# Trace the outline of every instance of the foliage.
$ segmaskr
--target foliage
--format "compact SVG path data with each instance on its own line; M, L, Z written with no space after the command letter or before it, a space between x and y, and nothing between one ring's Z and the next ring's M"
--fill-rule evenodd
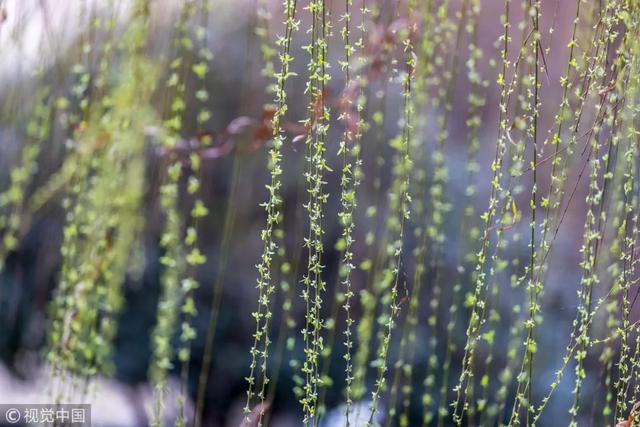
M221 125L224 109L214 107L222 95L210 89L226 59L211 52L217 42L211 16L232 7L205 0L182 0L160 55L153 25L157 5L148 0L133 0L125 15L111 1L101 13L80 10L79 45L52 66L43 60L26 88L1 89L9 100L0 113L18 136L19 150L0 183L0 271L7 278L37 218L53 204L64 212L55 287L48 302L45 353L55 381L52 398L64 402L76 393L87 395L96 376L114 374L121 315L129 286L155 262L159 270L147 377L155 391L151 425L165 425L164 408L177 397L176 426L202 425L212 388L211 367L227 355L218 340L231 275L255 264L255 287L241 282L239 295L253 303L237 307L231 333L245 338L243 425L269 425L281 402L299 402L293 411L306 426L317 426L337 412L343 425L496 425L512 427L559 424L632 425L640 399L640 333L635 306L640 284L640 141L638 127L640 81L640 3L636 0L562 1L554 8L542 0L461 1L286 0L279 6L260 0L251 14L249 79L260 69L260 92L251 85L237 91L242 113ZM260 198L259 230L242 222L242 183L250 188L248 199ZM252 182L246 166L256 160L266 164L265 187ZM493 45L487 42L487 16L498 11L501 31ZM251 232L241 257L233 258L234 238L242 227ZM168 395L168 378L179 375L180 396ZM209 195L215 185L228 186L227 198ZM159 229L153 252L145 244L153 227ZM209 178L218 168L230 177L220 184ZM189 399L196 403L193 417L187 413ZM16 95L30 99L18 109ZM562 21L564 7L572 19ZM266 102L256 110L254 98Z

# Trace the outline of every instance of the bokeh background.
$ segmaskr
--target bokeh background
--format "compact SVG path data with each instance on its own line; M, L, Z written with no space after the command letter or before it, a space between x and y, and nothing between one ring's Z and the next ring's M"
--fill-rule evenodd
M282 33L282 6L280 1L216 0L208 20L208 46L213 55L206 83L212 115L206 129L224 149L203 161L202 196L210 214L198 224L201 249L208 261L198 270L197 313L195 324L198 334L193 351L192 366L200 366L215 287L220 287L221 300L205 408L205 426L236 426L244 401L254 322L250 314L256 305L256 265L263 247L259 234L266 218L259 204L265 200L268 179L266 142L251 139L273 97L266 89L272 82L264 75L261 48L264 41L256 31L262 19L268 24L268 41ZM129 1L0 0L3 16L0 26L0 190L5 190L25 137L26 115L34 103L38 67L59 96L70 93L74 76L67 71L80 46L82 11L102 18L115 6L119 16L116 35L124 30ZM487 206L497 131L499 89L495 82L500 60L497 42L502 30L503 2L483 0L477 20L477 46L484 52L476 67L482 81L478 154L473 203L477 214L465 228L461 227L469 178L466 167L469 138L468 32L463 31L459 44L440 47L458 58L454 70L444 65L437 72L454 74L445 148L448 176L444 197L450 208L440 230L445 237L439 272L429 261L423 279L424 302L432 291L436 273L443 276L443 293L438 316L447 320L454 285L461 283L466 292L472 289L469 270L459 271L468 228L481 226L479 215ZM65 217L61 197L51 200L36 212L25 212L18 247L8 254L0 279L0 401L25 400L46 388L43 350L47 337L47 308L61 268L60 248ZM150 401L148 374L151 340L159 294L162 218L158 197L164 156L150 130L147 143L145 226L123 289L125 301L115 344L115 379L104 381L104 401L123 405L118 416L102 415L109 425L146 425L142 407ZM364 114L371 124L362 141L363 181L358 198L355 233L353 285L357 295L373 279L361 265L384 246L393 151L387 142L398 134L402 108L401 82L391 62L382 63L366 89L368 103ZM587 181L577 179L584 160L578 151L566 188L577 187L554 247L541 300L543 322L537 329L538 347L534 395L541 399L561 365L577 304ZM510 288L514 277L521 276L528 257L528 201L531 176L525 172L512 179L522 218L507 232L506 267L494 276L500 293L494 304L501 316L496 322L496 341L488 374L497 379L508 363L509 329L522 318L511 309L523 298L523 291ZM547 69L542 86L541 127L550 130L561 96L559 80L565 71L575 6L563 0L543 0L542 42L547 52ZM284 147L283 199L286 258L306 263L302 243L305 228L304 141L289 138ZM327 201L324 225L326 296L325 315L331 313L341 253L334 247L342 231L338 222L341 159L336 154L343 127L333 116L329 133L327 157L335 172L326 174ZM277 390L272 400L273 426L299 426L300 407L293 393L295 369L287 360L303 358L300 338L291 348L283 347ZM299 32L295 36L293 69L299 74L287 83L290 105L286 120L293 129L306 115L308 99L304 93L308 15L301 12ZM433 179L434 159L442 107L429 103L418 114L420 147L413 153L414 169L424 175L426 184ZM174 25L180 13L180 2L152 0L152 35L147 55L164 62L170 54ZM37 172L27 191L30 195L60 167L69 141L60 117L54 117L52 130L37 161ZM331 108L337 112L345 78L337 64L343 54L338 20L344 5L329 1L334 24L329 50L332 78L326 90ZM566 425L574 373L569 370L545 413L544 426ZM338 335L328 371L335 382L325 393L328 413L342 404L343 370L342 337ZM367 42L373 44L396 20L396 1L378 0L373 7L378 15L367 25ZM420 303L414 371L419 378L428 369L430 331L424 326L430 308ZM603 403L603 372L587 377L583 398L586 406ZM452 360L461 361L469 310L461 307L454 337L458 346ZM195 99L191 98L185 116L182 138L187 141L197 136ZM409 255L401 270L403 295L409 292L414 262ZM305 312L298 292L294 292L292 318L301 323ZM439 357L445 353L446 322L438 323ZM286 334L300 335L275 326L271 331L275 349ZM278 277L296 287L304 272L293 271ZM274 325L281 325L283 294L276 295ZM429 195L415 185L412 198L429 206ZM410 230L424 226L427 214L411 217ZM449 17L454 23L462 0L450 1ZM417 238L409 231L405 240L407 255L417 244ZM523 10L514 2L511 21L522 22ZM416 381L413 401L420 406L422 383ZM587 369L602 370L595 357L587 359ZM546 188L549 163L544 165L540 187ZM522 35L514 24L513 46L518 46ZM191 397L195 396L197 372L190 379ZM480 347L478 361L487 360L488 348ZM154 99L159 115L163 107L160 92ZM419 425L420 412L412 413L412 425ZM604 317L593 324L596 335L604 322ZM374 369L367 373L367 382L372 388ZM184 194L185 213L193 202ZM235 125L231 138L222 137ZM588 108L584 115L593 117L593 108ZM355 302L356 318L362 308ZM437 384L443 380L438 369Z

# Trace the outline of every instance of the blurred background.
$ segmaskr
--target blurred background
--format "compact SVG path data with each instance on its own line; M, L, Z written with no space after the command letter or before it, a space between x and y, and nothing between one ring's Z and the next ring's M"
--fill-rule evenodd
M218 310L203 417L205 426L236 426L240 424L255 323L250 313L257 307L256 268L262 249L260 230L264 228L268 153L268 141L255 135L269 118L273 80L264 71L264 51L285 28L281 1L214 1L206 22L206 45L212 54L206 79L210 117L203 126L197 123L196 77L187 79L187 102L180 138L188 144L204 133L212 136L214 148L202 159L201 196L210 213L197 224L200 249L208 261L197 270L195 331L188 391L194 404L211 310ZM473 262L463 255L477 252L482 226L480 215L487 207L498 128L499 85L503 1L480 1L471 19L468 1L454 0L435 21L447 20L433 71L441 80L426 81L425 100L416 111L412 196L415 205L404 240L405 254L400 270L401 306L399 324L404 324L421 235L417 231L429 223L433 194L426 190L434 183L440 132L447 132L443 148L446 175L442 198L447 207L439 229L442 244L429 243L418 306L410 425L421 425L423 384L434 349L441 363L447 351L447 329L456 286L460 286L463 299L473 291ZM9 187L11 171L20 159L30 113L37 103L38 89L44 82L51 87L51 100L73 96L76 79L73 70L91 20L114 18L113 38L117 40L126 31L130 0L0 0L0 192ZM7 257L0 278L0 402L46 400L47 376L44 355L48 330L48 306L60 276L65 212L62 191L34 211L22 211L16 247L2 253ZM106 425L146 425L154 393L147 379L160 288L163 218L158 194L167 160L152 122L148 124L145 145L144 227L133 252L122 290L123 303L114 344L114 376L97 380L94 416ZM401 132L402 102L401 48L385 40L407 5L392 0L371 1L365 34L366 52L372 57L363 115L369 125L362 139L363 180L359 190L354 232L353 317L362 316L361 291L375 289L377 263L390 237L386 226L393 175L393 149L388 142ZM309 14L300 8L300 29L294 36L292 70L298 74L287 81L289 109L284 119L288 137L283 148L283 261L276 262L276 283L286 282L294 291L279 290L274 297L274 316L271 327L273 388L270 396L271 426L299 426L301 409L293 390L298 368L294 362L304 359L300 329L305 311L298 287L307 261L302 245L306 230L304 166L304 139L296 138L310 102L305 92ZM535 400L541 400L562 364L576 311L588 180L579 180L586 157L578 147L564 189L575 189L548 262L537 337ZM531 174L514 162L509 181L517 208L499 255L505 263L492 277L496 291L491 297L495 342L478 346L477 362L490 377L489 400L500 397L502 381L507 384L504 400L513 400L517 370L508 351L522 339L510 331L525 316L525 289L512 286L528 264ZM333 23L328 50L331 77L325 95L332 112L326 156L333 172L325 174L327 199L324 216L325 319L335 312L333 351L321 359L332 382L324 391L326 425L339 425L344 384L343 312L334 308L340 261L340 181L341 159L337 149L344 127L337 119L346 78L338 63L345 53L340 33L344 2L330 1L328 6ZM540 124L546 139L563 95L559 81L565 72L576 2L542 0L541 41L547 56L541 92ZM65 111L55 110L26 192L28 200L59 170L73 142ZM145 54L161 67L171 62L173 41L183 2L151 0L151 28ZM567 425L574 380L573 368L569 367L539 425ZM587 358L586 367L595 374L587 376L582 397L588 409L604 405L605 374L597 356ZM469 307L462 303L456 313L449 389L456 383L465 346ZM522 38L523 7L516 1L510 11L513 31L510 59L515 61ZM159 116L165 115L161 83L152 98L152 107ZM550 162L541 165L538 184L543 192L548 191ZM364 406L375 381L375 369L367 368ZM181 205L187 215L195 200L182 188ZM436 280L441 280L440 306L430 306ZM483 102L470 114L469 93L473 91ZM440 365L434 370L436 390L445 382ZM584 425L598 425L599 415L584 414ZM179 371L175 368L170 384L174 394L179 387ZM107 41L103 30L95 30L95 47ZM594 335L604 329L605 315L594 322ZM470 69L470 44L481 51ZM584 111L586 124L597 114L590 105ZM477 137L478 148L469 162L469 145ZM590 34L585 26L580 45L588 46ZM92 75L99 65L97 60L84 64ZM388 411L388 394L381 401L382 414ZM397 358L397 344L392 346L390 367ZM435 328L426 325L433 314L439 319ZM185 61L196 62L194 50L186 53ZM609 255L603 255L600 269L605 273ZM168 78L168 70L160 69L160 82ZM479 120L475 128L468 125L471 115ZM468 22L460 25L462 9ZM281 310L291 301L291 312ZM470 72L478 82L472 87Z

